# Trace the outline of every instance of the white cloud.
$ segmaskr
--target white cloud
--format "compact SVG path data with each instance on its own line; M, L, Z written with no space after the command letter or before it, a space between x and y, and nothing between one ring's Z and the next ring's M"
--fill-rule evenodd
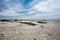
M9 9L10 10L6 10L2 12L0 12L0 16L19 16L23 14L17 14L16 11Z
M23 11L24 8L21 6L21 2L20 4L18 3L14 3L9 1L11 0L5 0L4 3L5 6L6 4L7 8L7 9L2 11L1 13L0 11L0 16L17 16L24 15L20 13L16 13L19 11ZM1 5L2 5L2 4L1 3Z
M43 1L38 3L31 8L31 10L35 10L34 9L36 10L34 11L29 12L32 14L35 13L34 15L26 16L23 18L30 19L35 19L33 18L38 19L56 19L60 18L60 9L58 10L54 10L60 8L60 0L50 0L48 1ZM42 13L40 13L38 12L42 12ZM43 12L47 12L45 13L43 13Z
M43 1L41 2L40 2L33 6L33 9L35 9L39 11L46 12L52 11L51 10L50 4L51 5L49 1Z
M36 12L31 11L29 12L27 13L29 14L34 14Z
M45 13L34 12L36 13L33 15L27 16L23 16L19 18L23 19L41 19L52 20L59 20L60 18L60 10L53 10L53 11Z
M39 3L32 8L34 8L38 10L39 11L46 11L47 9L47 7L45 7L47 3L48 2L43 2Z
M7 5L9 6L8 7L12 9L13 10L17 11L21 11L25 10L21 3L11 3Z

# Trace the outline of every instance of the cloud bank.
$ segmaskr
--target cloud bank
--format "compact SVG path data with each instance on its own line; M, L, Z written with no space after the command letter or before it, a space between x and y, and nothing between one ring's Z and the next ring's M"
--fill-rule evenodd
M59 17L60 19L60 0L0 0L0 20L3 16L3 18L6 18L8 19L9 17L14 18L12 17L19 19L41 19L54 20L60 20ZM6 16L7 17L5 17L5 16Z

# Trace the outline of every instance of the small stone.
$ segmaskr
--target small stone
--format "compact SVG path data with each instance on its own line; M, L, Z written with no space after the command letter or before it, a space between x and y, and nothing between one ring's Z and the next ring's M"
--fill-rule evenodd
M36 40L35 38L34 40Z
M48 36L52 36L52 33L47 33Z
M45 26L39 26L43 28Z

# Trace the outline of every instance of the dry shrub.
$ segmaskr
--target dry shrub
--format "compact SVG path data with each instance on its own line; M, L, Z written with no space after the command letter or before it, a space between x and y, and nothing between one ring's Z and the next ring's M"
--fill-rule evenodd
M48 23L43 21L38 21L38 23L46 23L44 24Z

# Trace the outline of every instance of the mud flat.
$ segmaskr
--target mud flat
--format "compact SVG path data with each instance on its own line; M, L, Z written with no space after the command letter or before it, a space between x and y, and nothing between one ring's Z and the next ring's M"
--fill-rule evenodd
M18 22L1 22L0 20L0 40L60 40L60 21L47 21L43 22L33 21L25 22L27 21L21 22L22 21Z

